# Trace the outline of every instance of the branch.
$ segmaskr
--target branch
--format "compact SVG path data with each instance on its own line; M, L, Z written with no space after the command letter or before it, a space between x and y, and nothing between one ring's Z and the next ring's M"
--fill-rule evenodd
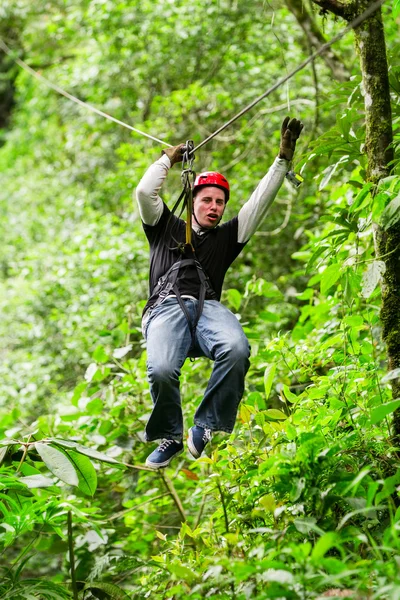
M171 480L166 476L164 472L161 471L160 474L170 495L173 500L180 515L182 523L187 520L182 504L173 484Z
M72 516L71 511L68 511L67 517L68 531L68 537L69 557L71 578L73 595L74 600L78 600L78 592L76 579L75 568L75 561L73 543L72 520Z
M317 5L324 10L332 13L339 17L349 20L349 19L353 13L353 4L346 5L341 2L337 0L312 0L313 3Z
M312 51L310 48L317 49L327 42L315 21L312 14L305 7L302 0L286 0L286 4L292 13L305 34L304 38L305 44L311 55ZM334 77L340 81L348 80L350 76L342 61L334 52L332 48L328 48L321 56L332 72Z

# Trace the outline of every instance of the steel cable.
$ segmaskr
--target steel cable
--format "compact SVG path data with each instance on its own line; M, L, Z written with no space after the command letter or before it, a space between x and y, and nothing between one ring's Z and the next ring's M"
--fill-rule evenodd
M285 83L327 49L353 29L362 23L367 18L375 12L386 0L378 0L369 7L340 32L329 41L323 45L287 75L281 79L264 93L253 101L198 145L194 148L192 152L195 152L224 130L247 112L262 100L268 96L279 87Z
M285 83L322 53L333 45L337 41L343 37L351 30L358 26L384 4L385 0L378 0L372 4L361 14L357 17L329 41L322 46L288 74L277 82L265 92L254 100L228 121L194 148L190 153L194 153L228 127L256 105ZM74 96L62 88L53 83L33 69L22 60L14 56L14 52L0 39L0 49L10 56L15 63L52 89L70 100L81 106L85 107L99 115L145 137L169 147L173 145L129 125L121 120L117 119Z
M74 96L62 88L53 83L33 69L22 60L13 56L13 52L0 38L0 49L4 51L8 55L23 69L28 72L36 78L44 83L49 87L70 100L81 106L85 107L99 115L124 127L141 135L172 148L172 145L164 141L133 127L122 121L98 109Z

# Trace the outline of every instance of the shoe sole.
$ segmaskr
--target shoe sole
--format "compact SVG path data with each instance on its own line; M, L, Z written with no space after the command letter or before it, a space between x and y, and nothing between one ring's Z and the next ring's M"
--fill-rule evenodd
M194 458L196 458L196 459L201 457L201 453L199 453L194 445L193 441L192 432L190 428L187 443L189 451Z
M171 457L166 461L162 463L153 463L150 461L146 460L145 465L150 468L154 470L167 467L173 459L183 453L184 449L183 448L177 452Z

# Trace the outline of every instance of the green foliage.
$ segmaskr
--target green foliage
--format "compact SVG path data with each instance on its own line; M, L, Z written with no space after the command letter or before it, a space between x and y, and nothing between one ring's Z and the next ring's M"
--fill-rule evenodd
M280 123L287 112L300 117L306 125L297 157L305 182L298 192L284 186L263 225L228 274L223 299L240 320L252 346L251 366L234 434L214 436L208 454L196 462L187 453L161 474L142 466L150 448L143 443L143 429L151 407L146 375L146 354L139 321L147 292L148 251L132 193L144 169L160 152L152 143L80 109L11 65L4 64L4 81L15 81L15 105L8 128L0 133L0 202L3 224L0 252L0 544L1 560L0 598L127 598L312 599L334 589L363 598L390 599L399 597L399 460L392 439L391 416L400 406L389 385L400 373L395 367L387 374L379 320L382 262L374 259L373 230L375 222L386 228L398 226L400 182L396 155L393 174L374 187L365 181L363 93L350 37L335 47L340 57L353 66L352 80L338 85L322 60L306 70L198 153L196 170L215 168L227 174L233 188L228 217L235 215L277 153ZM308 54L300 29L282 3L245 4L211 0L198 4L154 2L7 2L0 9L2 35L26 61L54 82L112 115L173 143L192 138L198 143ZM184 364L181 380L185 425L189 426L210 374L210 362L202 359ZM383 7L389 54L394 128L399 123L398 2ZM169 203L180 186L178 169L169 176L163 196ZM328 36L340 26L329 19L320 23ZM70 545L76 562L72 578ZM400 146L395 128L394 148ZM73 532L66 524L70 512Z

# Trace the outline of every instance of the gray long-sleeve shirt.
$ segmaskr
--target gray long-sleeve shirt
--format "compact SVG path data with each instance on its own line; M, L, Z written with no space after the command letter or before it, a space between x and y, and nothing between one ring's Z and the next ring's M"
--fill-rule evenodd
M243 243L247 242L260 225L268 212L284 179L285 175L289 169L289 161L277 157L273 164L260 182L248 200L238 212L238 242ZM163 213L164 205L159 193L171 165L169 158L165 154L150 166L137 186L136 193L141 219L147 225L153 226L157 224ZM194 220L192 226L197 233L201 233L201 229Z

